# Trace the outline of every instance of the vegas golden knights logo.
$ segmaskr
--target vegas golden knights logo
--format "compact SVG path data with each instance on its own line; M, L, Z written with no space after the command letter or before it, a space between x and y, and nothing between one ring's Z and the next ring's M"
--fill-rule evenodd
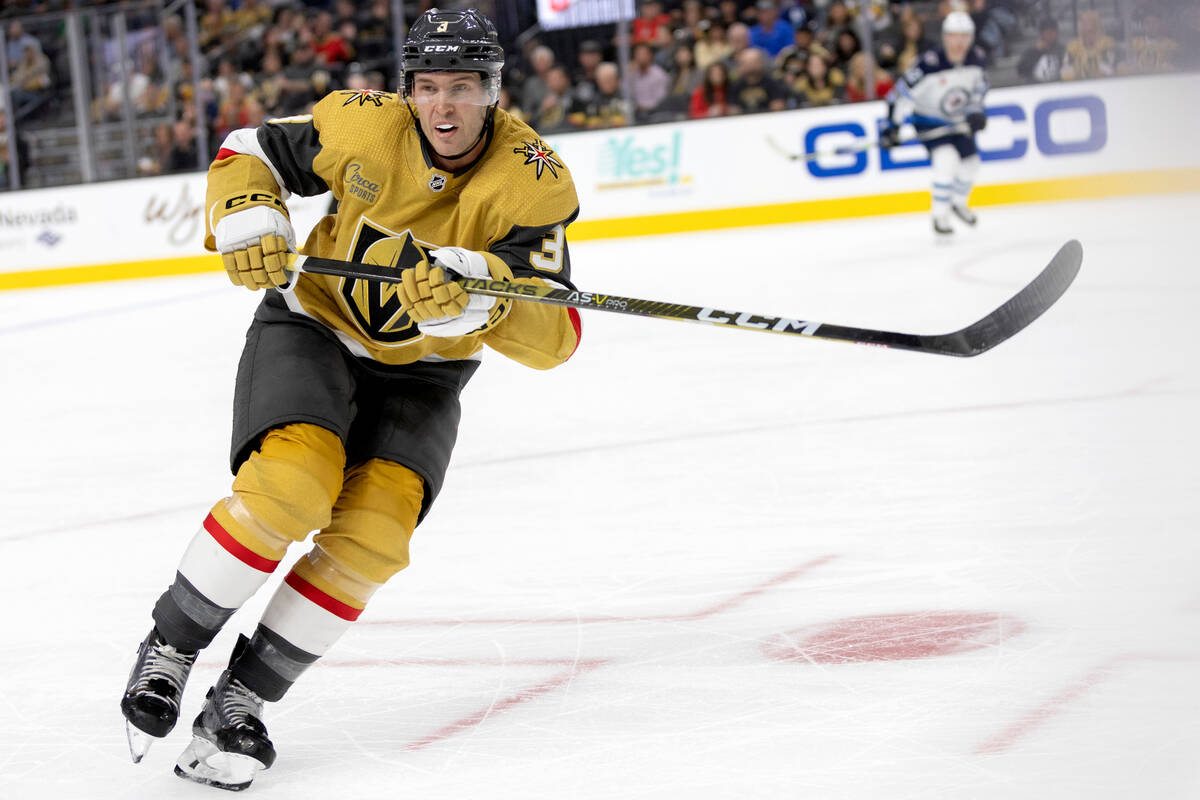
M342 282L341 291L342 298L358 326L375 341L390 344L398 344L421 335L401 306L397 284L347 278ZM364 220L350 259L394 268L398 279L401 270L412 267L426 258L428 250L436 249L437 245L415 241L407 230L398 235L377 229Z

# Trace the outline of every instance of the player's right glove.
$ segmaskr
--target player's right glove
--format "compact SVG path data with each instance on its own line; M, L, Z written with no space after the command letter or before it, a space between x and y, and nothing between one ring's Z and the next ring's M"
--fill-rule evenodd
M227 214L218 220L213 230L215 244L232 283L254 290L274 287L288 289L295 274L289 269L295 258L295 234L289 219L278 208L283 207L282 200L260 192L248 196L268 198L272 203L255 205Z
M423 334L436 337L456 337L483 332L493 327L505 318L510 308L510 303L490 296L468 293L455 281L459 277L512 279L512 272L505 267L501 276L493 275L486 259L481 253L457 247L444 247L429 251L434 263L423 260L414 267L403 270L398 288L398 296L406 312Z
M985 112L981 111L974 111L966 114L966 121L972 132L978 132L984 129L987 124L987 117Z

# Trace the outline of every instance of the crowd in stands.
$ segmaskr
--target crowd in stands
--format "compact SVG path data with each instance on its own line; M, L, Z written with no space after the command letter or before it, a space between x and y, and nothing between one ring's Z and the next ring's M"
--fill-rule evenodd
M884 97L923 51L940 43L940 21L954 4L972 14L977 42L989 60L1014 60L1021 81L1039 82L1200 68L1200 4L1190 0L1135 0L1135 29L1118 41L1095 10L1086 10L1062 29L1052 17L1035 24L1049 0L799 0L639 0L627 43L618 41L615 27L589 29L583 41L538 35L511 38L500 105L544 133L819 106ZM390 0L362 3L349 0L197 0L200 64L193 66L182 13L142 21L151 35L137 37L123 80L112 68L91 106L94 122L121 120L129 102L139 119L157 119L153 143L137 163L143 175L195 169L213 155L227 132L272 118L306 112L316 100L335 89L397 90ZM5 23L11 116L24 127L53 111L56 64L47 48L65 48L64 37L50 43L28 33L18 17ZM16 0L5 3L3 17L105 4L97 0ZM0 157L8 153L11 124L0 117ZM622 77L616 61L623 44L630 49L629 73ZM406 5L411 19L434 4L429 0ZM208 153L199 154L197 130L206 128ZM1020 33L1038 27L1031 45ZM488 1L471 3L488 12ZM862 45L869 26L870 48ZM203 78L193 81L194 66Z

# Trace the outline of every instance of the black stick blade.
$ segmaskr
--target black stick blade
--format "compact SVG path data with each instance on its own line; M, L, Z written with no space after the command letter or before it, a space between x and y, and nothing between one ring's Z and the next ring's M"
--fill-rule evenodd
M956 332L940 335L920 337L923 351L955 356L972 357L987 351L1021 331L1039 317L1061 297L1074 280L1081 267L1083 253L1081 244L1075 239L1064 244L1043 271L1029 284L1016 295L982 319Z

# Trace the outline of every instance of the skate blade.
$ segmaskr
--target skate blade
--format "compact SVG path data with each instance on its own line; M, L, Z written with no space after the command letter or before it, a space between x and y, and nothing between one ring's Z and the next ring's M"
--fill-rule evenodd
M257 773L265 767L262 763L251 757L237 754L222 752L209 740L196 736L178 759L174 769L175 774L198 783L232 791L240 791L249 787Z
M142 731L127 721L126 726L127 737L130 753L133 763L137 764L141 761L157 738L150 735Z

